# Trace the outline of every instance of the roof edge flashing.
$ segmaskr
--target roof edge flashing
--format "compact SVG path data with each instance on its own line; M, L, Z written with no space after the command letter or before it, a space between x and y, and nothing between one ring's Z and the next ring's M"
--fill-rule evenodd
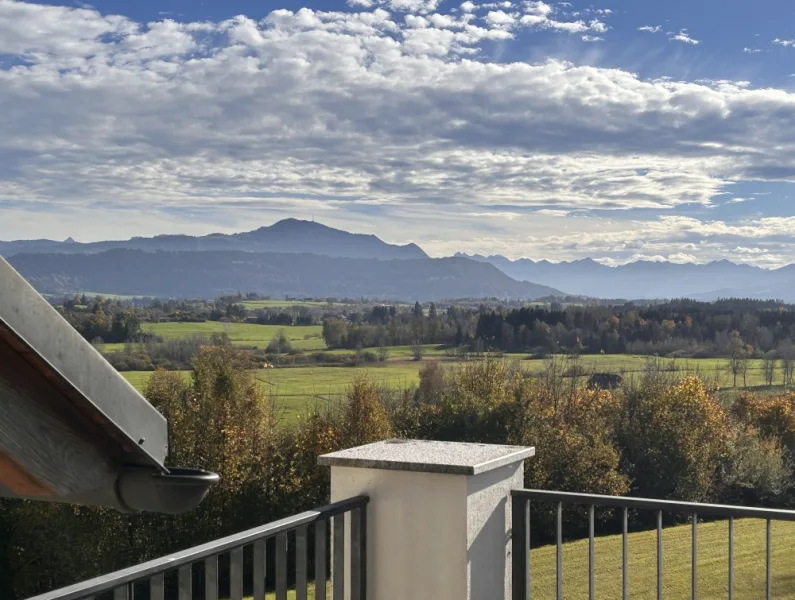
M104 424L121 437L129 462L152 465L163 471L168 449L167 423L164 417L119 374L90 343L83 338L28 282L0 256L0 329L6 329L26 350L20 353L48 379L70 393L64 393L65 400L75 404L99 425Z

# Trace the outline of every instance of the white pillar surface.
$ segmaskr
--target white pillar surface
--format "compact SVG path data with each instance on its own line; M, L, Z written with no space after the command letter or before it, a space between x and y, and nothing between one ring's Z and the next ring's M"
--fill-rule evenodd
M411 440L389 440L318 457L319 464L331 466L331 502L366 494L371 498L367 511L367 598L377 600L507 600L511 597L510 542L511 525L510 490L523 487L523 461L535 454L532 447Z

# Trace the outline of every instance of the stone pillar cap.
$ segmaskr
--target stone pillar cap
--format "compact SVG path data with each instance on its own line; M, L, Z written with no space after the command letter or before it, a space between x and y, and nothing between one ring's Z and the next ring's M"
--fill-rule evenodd
M403 439L392 439L318 456L318 464L323 466L363 468L461 475L478 475L535 455L535 447L455 442L449 442Z

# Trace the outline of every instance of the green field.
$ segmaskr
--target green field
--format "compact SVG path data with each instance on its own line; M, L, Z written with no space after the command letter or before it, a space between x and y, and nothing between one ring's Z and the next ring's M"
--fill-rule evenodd
M391 361L395 360L402 361L409 359L413 359L413 346L390 346L386 348L388 352L388 360ZM423 357L441 357L446 355L444 349L435 344L422 345L423 351ZM335 349L326 351L327 353L337 355L351 355L355 354L355 350L349 349ZM380 348L364 348L363 351L377 354Z
M390 389L402 389L418 383L421 363L397 363L381 367L312 367L265 369L258 370L255 376L273 403L275 411L284 422L294 422L301 414L305 414L309 409L339 400L357 376L367 376L378 385ZM142 392L153 372L149 371L128 371L120 373L137 389Z
M281 300L255 300L251 301L243 301L242 304L249 310L253 310L269 308L287 308L304 306L309 307L322 307L329 306L329 303L322 301ZM342 305L338 303L332 303L332 305L337 306Z
M322 338L322 326L297 326L263 325L244 323L229 323L228 335L232 343L236 345L257 347L264 350L270 342L282 329L294 348L307 351L322 350L326 348L325 342ZM201 323L167 322L155 323L144 323L141 328L146 332L152 333L166 339L174 339L185 338L198 335L210 336L214 333L223 333L227 331L224 323L208 321ZM107 352L118 351L123 348L125 344L105 344L102 349Z
M658 363L670 369L673 376L698 375L708 379L715 378L721 388L733 387L733 377L727 366L727 360L723 358L689 359L677 359L657 358ZM587 374L598 372L607 372L619 374L629 378L642 374L650 357L639 355L582 355L578 361L578 365ZM751 360L747 377L747 387L757 387L765 385L761 360ZM526 360L526 354L507 354L506 359L520 360L523 367L532 372L541 372L545 368L546 360ZM780 375L777 371L773 384L780 383ZM742 377L738 376L738 387L743 386Z
M281 414L290 422L316 403L338 400L356 376L367 375L379 385L392 389L402 389L417 384L420 370L425 361L416 362L408 358L411 354L411 346L389 348L389 361L371 366L352 367L332 366L307 366L258 370L257 377ZM578 364L585 373L604 372L622 373L627 378L639 377L643 370L647 358L641 356L619 355L582 356ZM725 368L725 359L682 359L663 363L675 364L678 370L671 373L674 378L690 374L699 374L707 378L716 377L724 393L738 393L741 388L731 389L732 376ZM547 363L542 360L527 360L525 355L506 355L505 360L519 362L521 368L529 372L541 372ZM445 356L444 351L430 344L424 348L426 359L439 360L453 368L458 362ZM129 371L121 373L138 389L142 390L152 373L147 371ZM762 387L761 361L754 361L748 379L749 387ZM158 324L163 336L183 334L182 324ZM271 327L277 332L279 327L237 324L245 331L255 328ZM294 330L311 330L319 328L295 328L284 328L289 336L296 337ZM196 326L193 333L207 333L201 329L202 324L187 324ZM251 340L239 340L235 343L258 345ZM330 352L352 354L351 350L336 350ZM298 342L312 342L316 340L311 339Z
M753 519L735 520L734 579L734 597L739 600L765 598L765 521ZM700 524L698 528L698 596L701 600L726 599L728 591L728 524L723 521ZM663 535L663 585L665 598L690 598L691 584L691 526L665 528ZM636 599L656 599L656 530L631 534L628 543L628 577L629 597ZM772 598L795 598L795 567L791 561L795 546L795 523L774 522L772 526ZM595 545L595 586L597 598L612 599L621 597L621 570L622 548L620 535L597 538ZM581 540L563 545L563 598L588 598L588 540ZM530 566L532 599L555 598L555 546L551 545L531 550Z

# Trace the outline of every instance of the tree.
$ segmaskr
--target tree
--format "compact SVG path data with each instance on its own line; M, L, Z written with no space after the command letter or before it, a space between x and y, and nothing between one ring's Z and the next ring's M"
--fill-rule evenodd
M782 383L785 387L793 384L793 371L795 371L795 344L788 338L780 343L778 349L778 354L781 360L782 370Z
M290 353L293 349L290 341L286 336L284 329L281 329L277 335L273 337L267 348L267 352L272 353L277 355L277 361L279 361L282 354Z
M775 373L777 358L776 352L771 350L766 353L762 363L762 367L765 383L765 385L769 387L773 385Z
M378 349L378 358L379 362L384 362L388 359L389 355L389 351L387 347L385 345L381 345Z
M728 363L729 368L733 376L733 387L737 387L737 376L747 370L747 353L746 346L741 337L738 331L733 331L729 340L728 351L729 356Z
M705 390L703 383L696 377L686 377L674 385L662 379L649 380L638 389L629 391L625 404L625 413L620 423L619 434L624 470L633 480L633 492L642 497L671 498L682 500L705 501L713 498L720 465L729 447L728 419L716 398Z
M328 348L338 348L343 346L346 340L347 334L347 325L344 320L337 318L328 318L323 321L322 334L324 340Z

